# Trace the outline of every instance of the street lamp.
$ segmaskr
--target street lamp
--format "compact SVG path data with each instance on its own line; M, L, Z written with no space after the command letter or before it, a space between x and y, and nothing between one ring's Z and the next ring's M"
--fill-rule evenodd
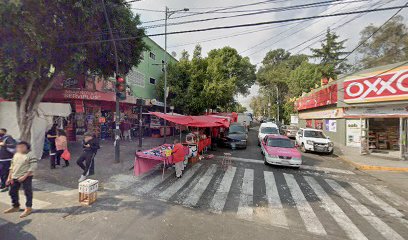
M178 10L170 11L168 7L166 5L165 10L165 35L164 33L165 39L165 44L164 63L164 109L164 114L168 113L167 112L167 20L174 14L180 12L186 12L190 10L187 8L182 9ZM167 129L167 122L168 121L164 120L164 143L166 143Z

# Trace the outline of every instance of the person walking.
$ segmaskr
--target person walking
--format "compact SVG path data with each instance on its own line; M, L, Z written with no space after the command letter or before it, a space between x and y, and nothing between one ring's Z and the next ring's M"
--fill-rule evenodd
M56 151L56 164L59 165L60 165L61 157L65 150L67 150L68 146L67 143L67 139L65 131L61 129L57 130L57 138L55 139ZM63 159L65 163L65 166L63 167L68 167L69 165L69 159Z
M99 143L95 136L91 133L87 131L84 135L83 146L83 152L80 156L77 161L78 166L84 171L78 181L79 182L80 182L84 181L87 177L88 176L93 174L93 164L94 166L93 160L99 148Z
M32 186L32 181L34 172L37 167L37 159L30 151L30 144L24 141L22 141L16 145L16 151L11 162L10 170L9 175L7 181L7 185L10 185L9 195L10 195L12 203L12 207L4 211L4 213L11 213L20 211L19 194L19 190L22 184L24 189L24 193L26 198L26 207L24 211L20 216L21 219L31 214L32 210L33 193Z
M7 130L3 128L1 129L0 130L0 182L0 192L4 192L8 191L8 187L6 185L7 178L8 178L11 161L15 152L16 142L10 135L7 135Z
M185 155L184 148L182 144L178 142L180 141L176 139L174 141L174 147L172 151L173 159L174 164L175 162L176 176L177 178L181 178L182 176L182 172L184 169L184 165L183 163Z
M128 121L124 121L123 124L123 138L125 141L128 137L129 141L131 141L131 123Z
M50 150L50 167L51 169L55 169L56 167L56 147L55 140L57 137L57 124L53 124L53 125L49 131L48 131L46 136L49 142ZM57 165L59 165L58 163Z

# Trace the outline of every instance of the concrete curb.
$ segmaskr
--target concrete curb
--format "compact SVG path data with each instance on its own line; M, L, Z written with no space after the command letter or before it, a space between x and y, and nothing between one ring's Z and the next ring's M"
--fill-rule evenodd
M381 171L400 172L408 172L408 167L398 167L382 166L370 165L360 164L353 161L349 159L343 155L338 155L339 158L353 166L357 169L359 170L372 171Z

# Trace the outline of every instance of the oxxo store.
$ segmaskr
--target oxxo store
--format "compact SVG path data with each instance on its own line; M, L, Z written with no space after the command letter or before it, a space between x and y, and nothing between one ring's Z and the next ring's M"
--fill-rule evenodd
M408 65L394 64L374 69L370 69L356 74L341 81L343 86L338 92L339 96L338 107L344 108L344 117L346 120L346 146L359 147L362 154L375 153L381 153L386 156L404 159L408 158L407 130L408 122Z

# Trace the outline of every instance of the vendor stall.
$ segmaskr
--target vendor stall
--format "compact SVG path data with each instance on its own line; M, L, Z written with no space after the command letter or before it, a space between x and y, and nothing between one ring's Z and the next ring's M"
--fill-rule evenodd
M198 131L199 128L203 129L205 128L222 127L229 128L229 121L227 118L223 118L210 116L195 116L173 115L155 112L151 112L151 114L157 117L168 121L177 125L196 128L197 132L188 134L186 140L183 144L185 147L185 155L193 159L197 160L199 154L203 152L203 150L211 145L211 137L204 134L204 131ZM136 176L146 172L152 169L158 164L163 163L163 174L166 165L173 163L171 153L172 145L168 144L164 144L164 145L148 150L136 153L134 167L134 173Z

